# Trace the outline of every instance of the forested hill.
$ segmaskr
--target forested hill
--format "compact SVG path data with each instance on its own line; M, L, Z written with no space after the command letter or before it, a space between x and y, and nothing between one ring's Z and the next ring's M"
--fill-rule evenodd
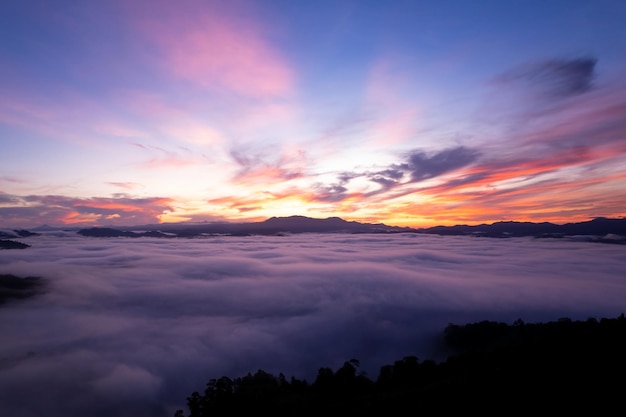
M17 241L11 240L0 239L0 249L24 249L29 247L30 245L22 243Z
M449 325L444 331L447 345L456 352L445 361L438 363L409 356L382 367L376 380L360 373L358 360L349 360L338 370L322 367L313 383L292 377L288 380L282 373L277 376L261 370L233 379L225 376L209 381L203 393L194 392L187 398L188 414L180 409L175 416L197 417L246 414L282 416L318 416L327 414L365 416L440 414L453 413L499 415L530 413L589 413L604 415L623 406L623 393L626 386L623 376L626 370L626 321L623 314L615 319L576 321L565 319L547 323L525 324L521 319L511 325L487 321L464 325Z

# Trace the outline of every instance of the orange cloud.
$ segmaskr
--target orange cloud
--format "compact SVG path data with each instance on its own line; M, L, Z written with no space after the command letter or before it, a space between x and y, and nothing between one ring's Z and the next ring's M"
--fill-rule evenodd
M85 213L71 212L66 214L66 215L59 219L62 224L72 225L79 224L83 224L96 223L100 220L102 216L97 214L91 213Z
M107 184L120 188L127 190L131 190L136 188L140 186L140 184L133 182L107 182Z
M430 219L429 224L449 224L489 222L504 220L531 221L545 221L562 222L587 220L591 217L602 216L613 217L623 212L626 206L625 173L621 172L610 176L591 178L586 180L574 179L569 180L565 177L551 178L528 185L521 182L515 187L505 189L485 188L476 192L474 186L468 188L456 187L452 193L450 189L435 187L421 191L418 195L427 196L424 204L391 205L396 208L390 212L396 215L412 216Z
M97 225L108 224L127 225L158 222L164 214L174 211L174 201L169 198L156 197L150 198L137 198L120 194L110 198L104 197L78 198L55 195L32 195L28 196L6 195L0 195L6 203L0 207L0 224L22 224L29 227L45 223L50 225L73 224Z

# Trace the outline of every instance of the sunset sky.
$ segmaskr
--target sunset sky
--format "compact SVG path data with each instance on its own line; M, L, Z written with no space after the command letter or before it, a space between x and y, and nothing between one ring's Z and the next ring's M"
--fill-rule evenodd
M273 216L303 215L421 227L442 224L473 224L506 220L567 222L626 216L626 1L531 1L338 1L261 0L253 1L57 1L3 0L0 4L0 227L31 227L39 225L119 225L187 221L258 221Z

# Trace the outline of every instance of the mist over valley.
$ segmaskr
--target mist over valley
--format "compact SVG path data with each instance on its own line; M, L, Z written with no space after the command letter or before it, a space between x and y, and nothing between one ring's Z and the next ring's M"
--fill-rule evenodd
M337 367L353 357L361 361L361 370L374 378L381 366L407 355L438 360L446 358L441 333L447 324L487 320L513 321L521 317L527 323L561 318L615 317L625 311L626 285L622 277L626 262L623 246L549 238L518 237L499 239L409 233L357 234L335 233L308 233L273 236L262 235L166 239L146 236L135 239L120 237L100 239L58 230L21 238L31 246L23 250L0 250L0 273L23 277L39 277L45 281L45 291L0 304L0 330L4 338L0 350L0 403L9 415L89 416L172 416L193 390L202 390L209 378L224 375L244 375L257 369L312 380L320 366Z

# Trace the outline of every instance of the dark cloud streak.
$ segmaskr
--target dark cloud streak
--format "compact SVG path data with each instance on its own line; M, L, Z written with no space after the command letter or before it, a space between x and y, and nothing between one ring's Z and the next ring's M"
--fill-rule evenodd
M480 151L461 146L428 153L422 150L413 150L404 156L405 161L397 164L393 164L381 170L361 173L355 172L344 172L338 175L338 182L330 185L318 184L316 188L315 201L341 201L356 194L349 192L349 184L352 179L364 177L370 181L379 185L379 189L367 193L362 196L368 197L388 192L392 189L438 177L468 166L477 161L480 155Z
M534 89L547 97L558 98L564 98L581 94L591 90L593 87L593 82L595 78L595 68L597 63L597 59L592 57L583 57L571 59L553 59L527 65L516 68L498 77L498 81L506 83L520 83L524 86Z
M444 150L434 154L429 155L421 151L414 151L408 155L408 164L402 165L400 169L405 169L410 172L411 176L412 182L417 182L437 177L444 174L464 167L472 163L478 158L479 154L476 150L471 149L462 146Z

